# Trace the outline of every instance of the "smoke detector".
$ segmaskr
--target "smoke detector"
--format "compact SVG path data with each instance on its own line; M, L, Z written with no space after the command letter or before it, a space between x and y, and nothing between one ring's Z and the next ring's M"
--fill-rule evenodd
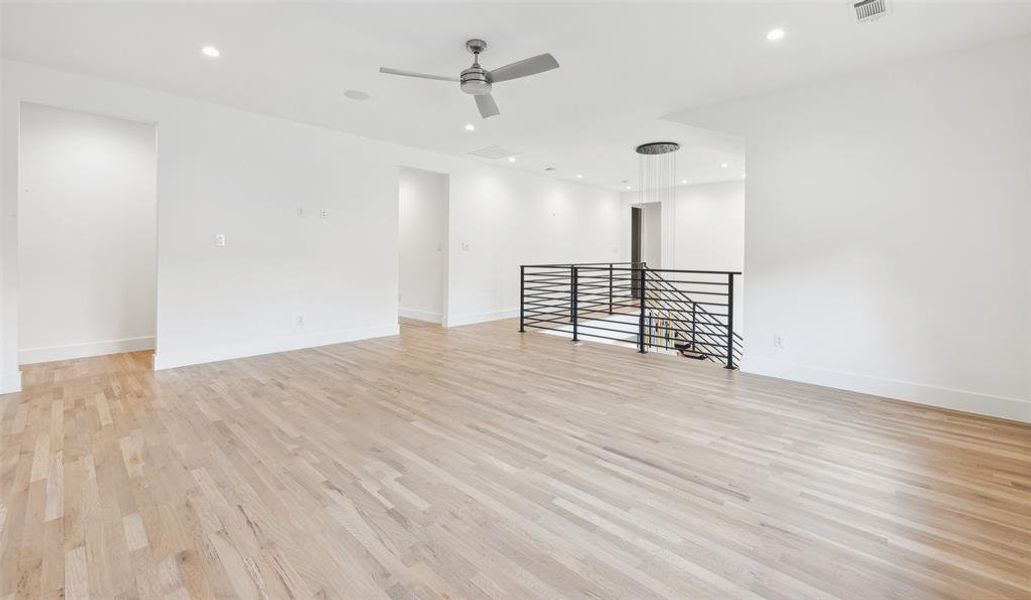
M889 0L857 0L849 3L853 20L858 23L870 23L875 21L886 15L890 12Z

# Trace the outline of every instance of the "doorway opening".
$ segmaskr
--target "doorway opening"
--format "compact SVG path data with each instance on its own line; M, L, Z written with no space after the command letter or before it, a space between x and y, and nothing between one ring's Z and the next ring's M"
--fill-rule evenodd
M401 167L399 175L399 219L398 223L399 249L399 317L440 324L445 324L447 314L449 175L406 167Z
M156 125L27 103L20 104L18 225L19 263L19 363L27 364L154 349L156 332L157 140Z
M637 264L642 262L653 268L662 268L662 207L660 203L645 203L631 206L631 262Z

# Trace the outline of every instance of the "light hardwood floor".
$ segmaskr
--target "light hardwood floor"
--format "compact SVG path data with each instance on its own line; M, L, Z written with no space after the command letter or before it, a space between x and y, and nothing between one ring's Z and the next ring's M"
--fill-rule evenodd
M1031 426L726 371L713 365L529 333L520 336L510 321L451 329L410 324L396 337L151 373L147 354L138 353L26 367L24 393L0 397L0 598L14 597L527 598L906 598L1031 598Z

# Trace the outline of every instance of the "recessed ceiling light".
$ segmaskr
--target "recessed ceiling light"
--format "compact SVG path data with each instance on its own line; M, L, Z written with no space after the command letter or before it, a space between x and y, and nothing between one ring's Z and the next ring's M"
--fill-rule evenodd
M207 45L202 48L202 53L206 56L210 58L216 58L220 57L221 53L219 49L215 46Z
M348 90L344 92L345 97L354 100L361 101L365 101L369 99L370 95L364 91L358 90Z
M724 169L725 169L729 167L729 164L727 163L723 163L719 166Z
M776 41L780 40L784 38L786 34L785 30L781 28L774 28L769 31L766 35L766 39L769 41Z
M512 163L516 162L516 157L514 156L509 156L508 158L508 162Z
M578 174L575 176L579 179L582 179L583 177L583 175L582 174Z
M631 186L628 185L626 186L625 187L626 190L631 190Z
M688 182L688 180L684 179L682 181L681 179L681 184L687 184Z
M475 126L472 124L466 124L464 127L465 130L470 132L475 130Z

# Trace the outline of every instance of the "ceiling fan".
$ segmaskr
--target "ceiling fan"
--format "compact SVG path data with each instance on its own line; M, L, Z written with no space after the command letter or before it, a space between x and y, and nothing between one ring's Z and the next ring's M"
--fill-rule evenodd
M462 91L474 96L477 107L482 117L486 118L500 114L498 107L491 94L492 84L537 74L560 67L557 61L551 54L546 53L522 60L490 71L481 67L478 61L479 55L488 48L486 42L478 38L466 41L466 47L474 56L474 61L471 67L464 70L456 77L434 75L383 67L378 70L382 73L419 78L458 82Z

